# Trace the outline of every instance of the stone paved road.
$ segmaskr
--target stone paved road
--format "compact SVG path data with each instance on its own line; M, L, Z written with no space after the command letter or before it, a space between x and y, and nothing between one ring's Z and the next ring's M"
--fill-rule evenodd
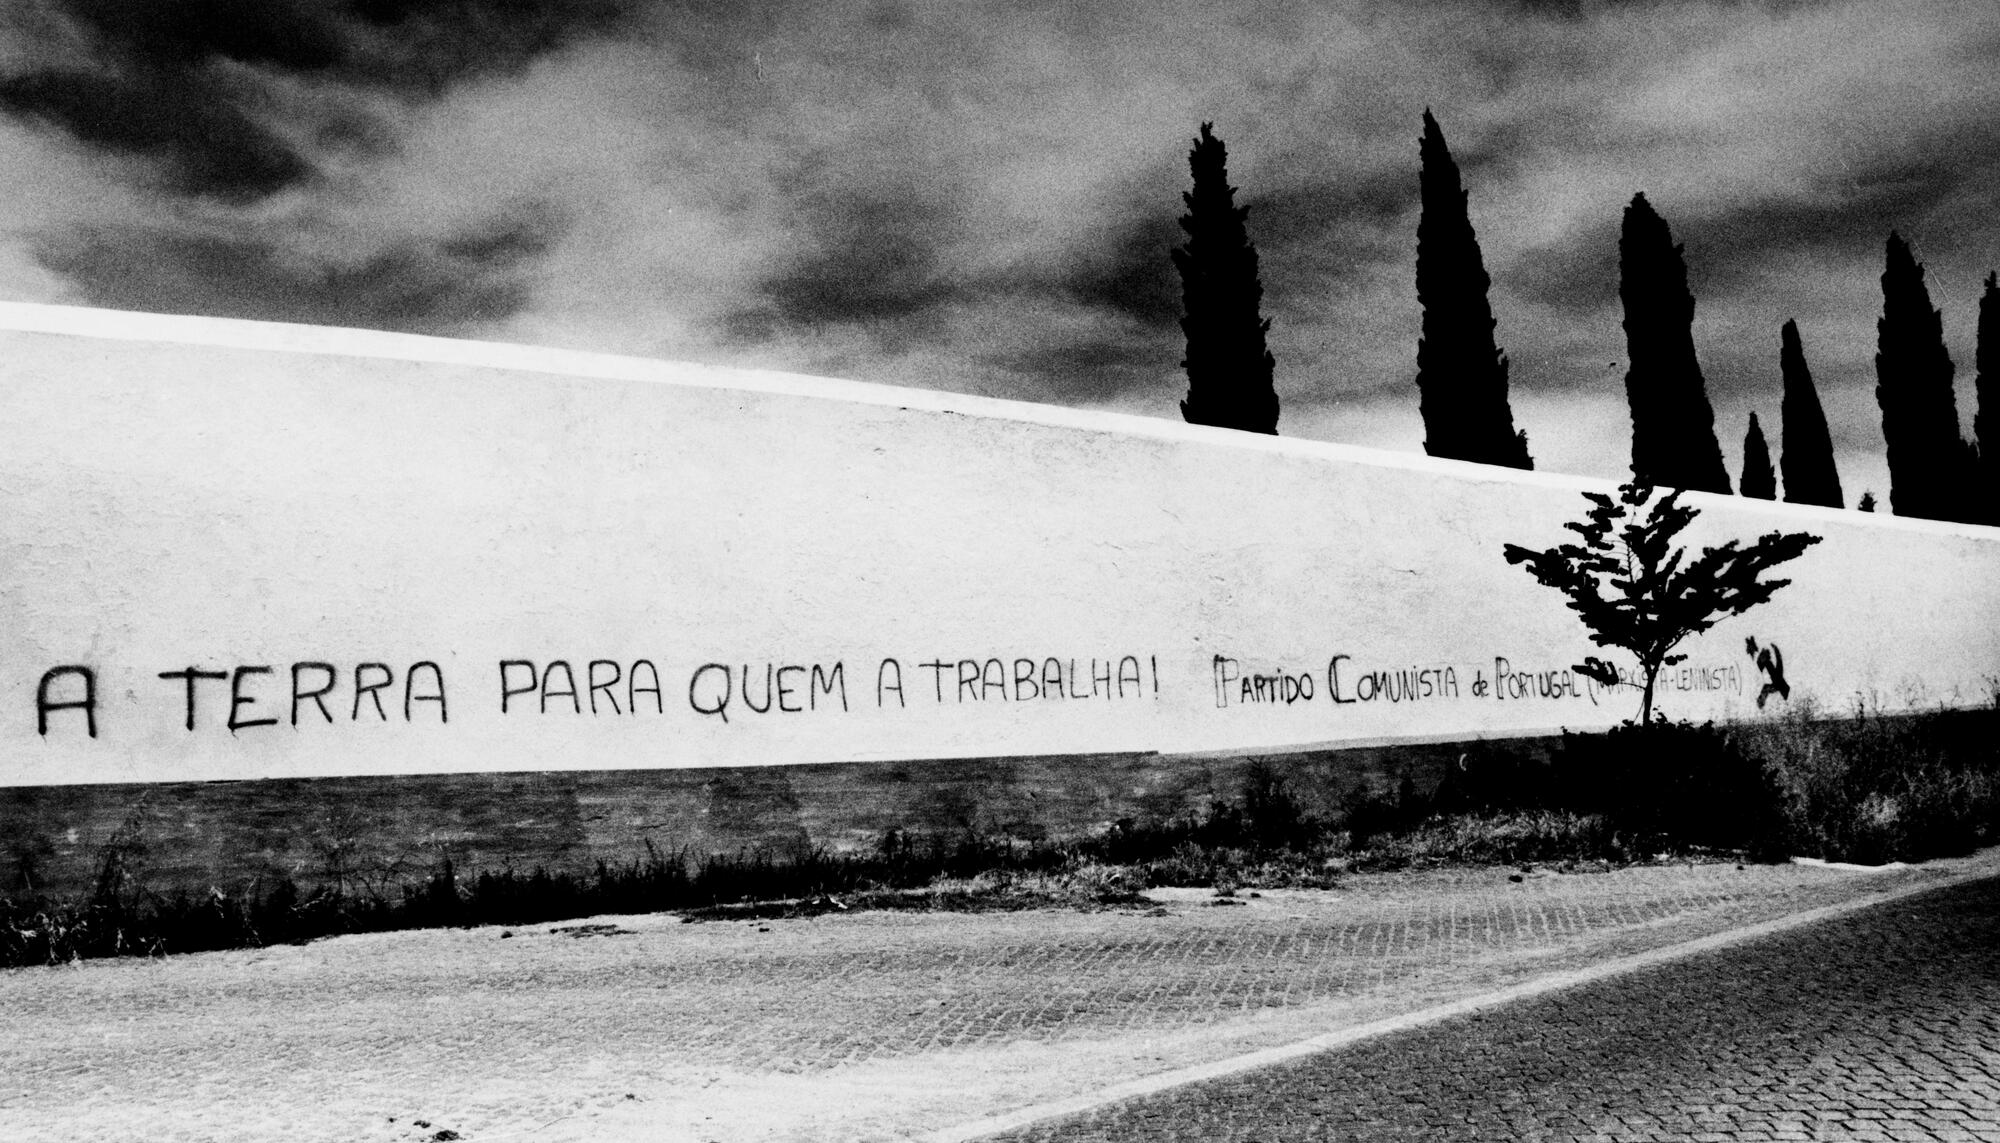
M1165 1140L1235 1141L1334 1140L2000 1140L2000 878L1927 893L1763 939L1266 1069L1184 1087L1000 1137L1014 1143Z
M1273 892L1221 907L1204 891L1165 895L1159 909L978 915L858 914L783 921L683 925L671 916L607 918L584 930L573 924L367 935L275 948L0 972L0 1142L203 1143L249 1139L302 1143L415 1143L447 1133L470 1143L609 1143L905 1140L1282 1045L1813 908L2000 873L1999 850L1920 867L1867 873L1801 866L1655 866L1597 874L1548 875L1489 869L1354 878L1334 892Z

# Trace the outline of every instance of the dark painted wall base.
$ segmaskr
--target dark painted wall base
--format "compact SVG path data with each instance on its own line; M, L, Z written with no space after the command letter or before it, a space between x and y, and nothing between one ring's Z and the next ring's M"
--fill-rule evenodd
M1429 790L1463 745L1416 745L1231 758L1094 755L724 769L476 774L102 786L0 788L0 895L87 893L108 847L120 848L128 868L152 891L238 889L261 879L288 877L304 888L344 878L416 880L448 854L458 869L587 869L600 859L618 863L642 856L649 842L664 852L721 853L804 844L841 852L874 847L890 828L921 833L965 830L1030 841L1088 836L1122 819L1167 820L1238 796L1247 767L1262 760L1284 775L1295 798L1312 812L1329 813L1347 790L1393 786L1405 776Z

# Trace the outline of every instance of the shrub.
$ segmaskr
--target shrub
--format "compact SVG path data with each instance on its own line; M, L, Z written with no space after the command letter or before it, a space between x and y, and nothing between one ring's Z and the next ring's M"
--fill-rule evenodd
M1650 724L1627 723L1600 734L1565 734L1553 760L1551 780L1561 794L1561 808L1600 816L1643 849L1695 848L1746 851L1759 858L1778 857L1782 835L1775 794L1764 767L1727 729L1657 718Z
M1269 763L1261 760L1251 763L1244 772L1236 801L1223 800L1212 804L1192 833L1196 839L1212 847L1234 847L1262 853L1308 849L1326 834L1327 824L1306 813L1294 797L1284 777Z
M1936 709L1889 713L1876 704L1858 700L1849 718L1823 718L1812 702L1799 703L1781 719L1747 728L1744 734L1770 775L1784 840L1793 852L1832 860L1873 863L1959 854L2000 838L2000 708L1965 711Z

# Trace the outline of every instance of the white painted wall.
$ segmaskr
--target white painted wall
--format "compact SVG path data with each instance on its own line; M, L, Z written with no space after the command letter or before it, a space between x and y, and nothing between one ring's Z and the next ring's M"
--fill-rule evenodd
M1557 596L1502 560L1502 543L1552 544L1602 483L1134 418L820 379L386 334L11 304L0 315L0 785L383 773L703 766L1116 751L1206 752L1607 726L1638 713L1634 690L1518 694L1495 671L1560 672L1595 649ZM1673 717L1756 716L1760 680L1744 638L1780 646L1795 700L1981 703L2000 674L2000 531L1697 496L1705 513L1688 535L1705 543L1783 528L1822 534L1774 602L1689 644L1691 672L1660 699ZM46 671L65 664L94 670L97 737L80 710L55 710L39 734L36 694ZM1217 704L1216 655L1238 672L1292 675L1294 702ZM580 696L503 695L502 661L568 662ZM1392 702L1363 673L1424 670L1434 693ZM294 663L333 665L326 705L292 701ZM356 665L384 664L394 681L356 706ZM198 681L192 731L180 670L226 673ZM653 665L660 693L630 692L637 660ZM77 698L81 676L56 677L48 698ZM305 693L329 678L310 665L296 671Z

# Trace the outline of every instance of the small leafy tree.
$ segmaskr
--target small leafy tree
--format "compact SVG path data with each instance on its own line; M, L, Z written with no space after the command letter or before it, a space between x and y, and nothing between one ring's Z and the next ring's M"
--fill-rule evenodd
M1673 651L1683 640L1764 602L1791 581L1761 578L1777 565L1797 557L1821 538L1803 533L1767 533L1746 549L1736 541L1705 549L1690 563L1685 547L1675 546L1674 539L1700 512L1679 502L1679 489L1653 502L1642 520L1637 511L1654 499L1652 486L1628 482L1616 496L1584 493L1593 506L1584 520L1564 524L1583 540L1538 551L1512 544L1504 545L1507 562L1524 565L1539 583L1561 590L1600 646L1621 648L1635 657L1643 680L1641 725L1651 722L1655 683L1661 668L1687 659ZM1592 655L1574 669L1610 687L1620 682L1615 666Z

